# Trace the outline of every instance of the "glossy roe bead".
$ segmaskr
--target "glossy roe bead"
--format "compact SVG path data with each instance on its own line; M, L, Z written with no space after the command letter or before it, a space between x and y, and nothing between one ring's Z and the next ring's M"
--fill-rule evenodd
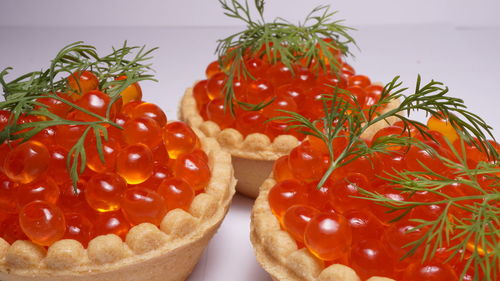
M65 220L63 213L56 205L42 201L34 201L24 206L20 211L19 218L20 225L23 231L33 242L42 246L49 246L63 237L66 229Z

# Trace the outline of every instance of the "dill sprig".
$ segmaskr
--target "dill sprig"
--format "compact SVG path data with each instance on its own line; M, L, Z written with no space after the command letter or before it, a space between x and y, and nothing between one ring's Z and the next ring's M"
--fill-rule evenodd
M492 144L487 141L488 136L494 139L490 126L477 115L469 111L462 100L447 95L449 90L442 83L433 81L423 84L419 75L415 89L409 96L404 94L409 88L403 88L398 76L384 87L380 100L370 108L363 110L352 93L332 86L332 93L324 95L323 100L325 116L319 120L311 121L296 112L282 111L288 115L274 118L290 124L289 129L297 129L303 133L323 140L329 150L329 167L316 187L321 188L335 170L365 155L376 153L391 153L391 147L409 147L413 145L432 150L420 140L412 137L411 128L415 128L424 139L436 141L429 132L426 125L409 117L415 111L424 112L428 115L447 118L450 123L465 141L475 145L489 156L490 164L485 163L481 169L469 169L464 158L458 164L439 156L442 161L451 168L460 168L455 179L447 178L427 168L425 173L405 171L391 177L391 182L398 185L405 192L427 191L443 195L441 201L428 203L405 201L394 201L379 194L361 190L365 195L364 199L375 201L396 210L404 211L399 219L416 207L423 204L445 204L447 210L452 207L460 208L471 213L471 218L450 219L446 212L433 222L417 220L420 228L430 228L423 239L410 244L409 256L419 247L425 247L425 258L433 257L438 249L451 238L456 239L463 238L462 242L452 248L452 250L465 249L468 241L474 241L476 248L473 259L468 261L467 267L473 262L476 269L480 268L484 273L491 273L497 269L498 257L498 230L494 227L498 225L498 193L489 193L482 189L477 182L476 176L480 174L498 173L500 169L490 167L498 164L499 156ZM363 133L371 126L379 122L387 122L390 117L395 117L402 121L404 129L400 136L380 137L370 145L361 140ZM482 192L478 196L451 197L439 192L438 187L451 184L456 182L472 185ZM335 156L333 144L337 138L345 138L346 147ZM457 202L481 198L482 203L464 206ZM394 100L401 100L398 107L388 110L381 110ZM487 255L481 255L479 249L493 249ZM451 234L452 229L460 230L460 234Z
M46 70L30 72L8 82L4 79L12 68L5 68L0 74L0 83L3 88L5 101L0 102L0 108L11 112L8 123L0 135L0 143L9 140L17 140L26 141L38 133L47 128L60 125L79 125L85 127L83 134L68 152L67 165L69 173L75 187L80 174L86 169L86 153L84 142L87 137L93 134L96 140L96 147L100 158L104 163L104 157L102 141L108 139L107 126L121 127L110 119L110 111L112 106L120 97L120 93L135 82L146 80L156 81L148 71L152 71L151 65L146 62L151 59L151 54L158 48L148 49L144 47L128 46L126 41L123 46L102 57L97 54L95 47L79 42L75 42L64 47L51 62L50 67ZM67 77L72 76L76 72L90 70L96 75L99 81L99 89L111 97L111 101L107 109L106 116L101 116L77 105L69 98L71 94L82 94L79 90L71 89L67 82ZM45 104L38 102L39 98L52 98L68 105L75 111L80 111L97 119L97 121L88 122L69 120L50 112ZM31 115L41 117L41 121L18 124L19 118ZM114 78L126 74L127 79L119 80Z
M408 194L408 199L401 201L394 200L377 193L359 188L364 197L360 198L372 201L388 208L388 212L403 212L392 221L402 220L412 209L420 206L437 205L443 206L441 214L435 220L409 219L417 224L411 231L420 230L424 233L422 237L405 245L408 251L401 259L412 255L420 248L424 248L423 261L431 260L436 254L438 249L451 245L448 249L450 255L446 261L450 261L457 256L461 260L465 260L465 253L470 252L471 256L467 260L460 277L461 281L470 267L474 269L474 280L480 280L480 271L484 274L487 281L497 280L500 251L498 241L500 237L500 208L498 204L500 200L500 167L494 163L480 162L474 169L468 166L464 144L463 140L460 154L449 142L448 144L454 156L455 160L450 159L437 153L432 153L448 168L456 171L452 177L438 173L421 163L423 171L395 171L386 175L384 179L394 185L400 192ZM450 196L443 191L444 188L454 184L465 185L473 189L474 194L455 197ZM427 192L437 199L426 202L413 201L411 196L418 192ZM478 176L489 176L492 183L487 190L478 183ZM455 214L452 210L462 210L460 215ZM424 144L418 143L426 149L433 150Z
M242 4L237 0L219 0L226 16L243 21L246 25L246 29L218 41L217 51L220 67L227 75L227 80L225 86L225 105L234 115L234 105L239 104L244 110L260 110L270 103L249 104L237 100L234 94L233 82L242 77L256 79L248 71L245 64L245 59L249 57L267 58L267 62L271 64L281 62L293 72L295 63L301 62L306 66L310 66L312 70L339 74L340 62L336 55L336 50L344 55L350 54L348 45L356 42L347 32L353 29L342 24L344 20L334 20L335 12L331 12L329 6L318 6L310 12L302 23L294 24L281 18L277 18L271 22L266 22L264 15L264 0L255 0L254 4L258 14L258 19L252 17L249 5L247 0Z
M498 154L495 149L487 140L488 135L493 138L490 126L477 115L468 111L463 100L446 95L449 89L440 82L431 81L423 86L419 74L414 93L407 96L402 94L409 88L403 88L398 76L385 86L380 98L373 106L367 109L362 109L355 97L348 91L337 88L332 88L332 94L326 94L323 99L325 116L321 119L312 121L297 113L288 111L283 111L286 115L274 118L290 124L289 129L297 129L304 134L316 137L324 141L328 148L330 164L325 174L319 182L318 187L322 187L334 170L351 162L364 155L377 152L388 153L388 147L396 145L410 145L415 141L411 138L383 138L371 146L360 140L364 132L371 126L379 122L389 122L386 120L394 116L403 122L404 130L410 136L410 128L416 128L419 133L426 138L434 140L433 136L429 133L425 124L410 118L411 113L415 111L422 111L429 115L447 118L452 126L466 139L479 147L494 159L498 159ZM334 156L333 141L338 138L346 138L347 146L338 156ZM380 110L395 100L401 100L400 105L385 112Z

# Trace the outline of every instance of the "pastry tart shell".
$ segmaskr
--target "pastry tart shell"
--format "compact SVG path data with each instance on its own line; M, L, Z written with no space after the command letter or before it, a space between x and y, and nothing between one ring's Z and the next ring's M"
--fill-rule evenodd
M294 148L300 144L300 141L295 137L291 135L281 135L277 137L272 141L266 135L259 133L255 133L245 136L236 130L232 128L221 129L215 122L209 121L205 121L198 111L195 98L193 96L193 88L188 88L185 93L181 101L179 112L179 118L185 122L190 126L203 132L206 136L215 138L223 149L231 154L236 179L239 181L235 189L240 193L251 198L257 198L259 191L259 187L270 174L275 160L282 156L287 155ZM367 139L371 139L375 132L384 127L397 121L395 117L375 124L366 130L362 137ZM399 100L395 100L386 106L386 111L399 106Z
M188 210L175 209L168 212L163 219L159 227L148 223L139 224L130 229L124 242L114 234L98 236L91 240L86 250L78 241L69 239L57 241L47 249L36 245L28 241L17 241L10 245L0 238L0 280L5 281L146 281L176 281L185 280L192 271L210 240L216 232L226 214L235 191L235 180L229 153L223 151L215 140L204 136L199 131L195 130L199 136L203 150L207 153L212 174L210 181L204 192L197 195Z
M277 183L272 177L265 180L261 187L259 196L256 200L252 211L251 220L251 232L250 236L257 260L264 269L269 273L273 280L280 281L360 281L360 279L354 270L347 266L340 264L333 264L325 268L324 263L313 255L305 248L299 249L294 239L285 231L280 228L280 224L278 220L272 212L269 205L268 196L270 189ZM375 276L368 279L367 281L394 281L393 279Z

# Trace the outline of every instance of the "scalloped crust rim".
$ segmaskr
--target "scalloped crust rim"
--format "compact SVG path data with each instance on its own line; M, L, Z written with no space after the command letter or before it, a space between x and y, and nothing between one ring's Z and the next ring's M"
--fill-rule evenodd
M281 230L279 221L273 214L271 210L267 199L270 189L275 185L276 181L270 176L261 186L260 193L253 207L251 219L251 239L255 252L257 260L261 265L271 276L276 281L311 281L315 280L320 281L360 281L360 279L352 268L339 264L334 264L325 268L323 262L311 254L306 248L298 249L296 242L286 231ZM366 281L394 281L393 279L374 276Z
M188 211L177 209L169 211L163 219L159 228L149 223L140 224L130 229L124 242L117 236L113 234L98 236L91 240L86 250L78 241L69 239L57 241L46 250L28 241L17 241L10 245L0 238L0 280L5 281L114 281L118 280L123 281L172 281L185 280L198 261L204 249L220 225L228 210L236 186L231 161L231 156L222 150L214 139L205 137L199 131L195 130L200 138L203 150L207 152L212 173L212 177L204 192L197 195L193 201Z

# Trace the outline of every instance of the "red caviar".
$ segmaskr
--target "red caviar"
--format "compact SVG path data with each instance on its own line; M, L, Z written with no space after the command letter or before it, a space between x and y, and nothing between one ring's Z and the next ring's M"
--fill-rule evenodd
M201 143L194 131L183 122L167 122L167 117L158 105L142 101L142 92L138 83L134 83L125 89L111 107L112 98L102 89L96 75L89 71L82 71L68 77L69 93L56 93L61 98L71 97L73 102L88 112L76 109L48 95L37 100L52 113L73 121L97 122L108 130L95 130L83 124L59 125L46 128L27 141L7 141L0 146L0 237L12 244L17 240L29 240L41 246L48 246L61 239L75 239L85 247L97 235L116 234L124 240L131 226L147 222L159 225L167 212L177 208L188 210L197 193L203 192L211 177L208 155L200 149ZM0 110L0 130L9 124L10 111ZM83 154L75 164L75 148L85 148L85 166L80 166ZM73 183L70 171L74 164L79 175L78 182ZM35 116L22 116L22 122L34 122L42 120ZM101 119L115 122L117 126L100 122ZM126 76L120 76L115 80L124 80ZM81 140L85 133L87 138Z

